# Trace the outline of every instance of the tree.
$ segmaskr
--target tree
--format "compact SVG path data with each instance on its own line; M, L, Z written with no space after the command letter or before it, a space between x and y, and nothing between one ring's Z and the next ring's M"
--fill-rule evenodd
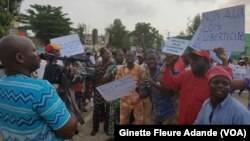
M192 21L188 21L188 25L186 31L187 33L185 34L182 30L177 37L177 38L191 40L198 28L201 22L201 16L198 14L197 14Z
M18 15L20 8L20 6L23 0L0 0L0 37L1 37L7 34L7 32L11 26L11 24L15 17L16 16Z
M112 49L118 48L121 49L125 49L130 48L130 43L129 32L124 28L126 28L122 23L120 19L115 19L113 23L114 24L112 24L107 28L106 29L108 33L109 31L109 42L108 46Z
M187 34L190 36L194 36L194 35L198 28L201 22L201 18L199 14L197 14L194 18L190 25L190 26L187 27Z
M69 35L72 30L73 29L69 26L71 25L70 19L65 17L67 15L66 13L62 13L62 7L55 7L48 5L40 5L34 4L36 5L30 5L31 9L26 10L27 14L22 14L21 22L26 26L21 27L27 30L28 29L32 30L36 35L36 37L40 38L45 44L49 43L50 39L62 36Z
M188 21L188 25L186 31L187 33L185 34L182 30L177 37L176 35L176 38L182 39L191 40L198 28L201 22L201 18L199 14L197 14L192 21ZM192 51L193 49L189 47L185 50L184 54L186 54Z
M86 30L86 25L83 23L79 24L78 23L77 29L76 27L75 31L78 35L82 44L86 44L85 43L86 34L85 36Z
M140 38L143 38L144 40L144 44L147 49L153 48L158 49L160 49L162 41L163 41L163 36L159 34L158 30L154 29L156 28L151 27L150 23L137 23L133 32L131 32L131 36L133 40L134 45L137 46Z

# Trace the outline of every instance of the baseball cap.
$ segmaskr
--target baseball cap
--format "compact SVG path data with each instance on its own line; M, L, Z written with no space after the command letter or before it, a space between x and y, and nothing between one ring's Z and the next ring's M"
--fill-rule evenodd
M195 55L203 57L209 60L210 62L211 58L209 52L204 50L197 50L199 51L194 51L190 52L189 56L190 55L194 55L195 53Z
M60 50L61 49L60 46L59 46L56 44L51 43L51 44L46 45L45 50L45 52L49 53L54 50Z
M216 66L212 67L210 70L209 68L208 75L208 79L209 81L216 76L223 76L227 77L231 82L232 80L232 69L228 67L219 66Z

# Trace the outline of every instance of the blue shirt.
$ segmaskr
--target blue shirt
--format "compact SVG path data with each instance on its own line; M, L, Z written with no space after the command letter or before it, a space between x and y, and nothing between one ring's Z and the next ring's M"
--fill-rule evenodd
M155 116L157 122L164 122L167 118L171 116L175 113L175 109L174 100L173 98L174 94L162 92L160 91L156 91L156 90L151 88L151 91L150 96L154 112ZM157 71L156 71L155 75L159 75L156 77L161 79L161 71L159 67L157 67ZM152 76L148 76L151 78L152 80ZM156 82L159 83L161 82Z
M0 77L0 130L2 134L5 141L36 141L41 140L52 141L63 140L55 135L54 131L60 128L67 123L70 117L70 114L65 105L63 101L61 100L53 86L47 81L28 77L23 75L15 75L13 76L6 76Z
M244 105L230 95L228 95L224 100L224 101L219 104L215 109L213 109L210 98L205 101L204 102L202 107L200 111L194 124L200 124L225 125L243 125L250 124L250 113Z

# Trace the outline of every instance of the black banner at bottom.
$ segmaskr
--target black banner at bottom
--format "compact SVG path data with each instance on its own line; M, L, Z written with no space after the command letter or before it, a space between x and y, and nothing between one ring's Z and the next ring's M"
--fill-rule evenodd
M182 138L199 139L199 140L204 138L219 140L232 140L232 139L240 141L243 140L250 140L250 125L116 125L115 130L115 140L118 141L127 140L132 138L130 137L137 138L143 138L147 137L147 139L155 139L159 140L174 139Z

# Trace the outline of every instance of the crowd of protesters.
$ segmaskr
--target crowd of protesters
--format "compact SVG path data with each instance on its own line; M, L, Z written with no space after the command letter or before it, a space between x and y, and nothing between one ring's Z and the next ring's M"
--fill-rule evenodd
M10 35L0 39L0 60L5 70L5 75L0 76L0 128L3 135L4 139L13 139L34 140L38 139L55 140L71 138L77 131L77 116L73 109L75 103L78 111L85 111L86 102L92 99L94 103L92 128L91 135L94 136L99 132L99 123L104 122L104 130L107 135L114 137L114 129L116 124L123 125L181 125L204 124L250 124L250 111L231 96L231 90L242 89L250 89L250 79L232 80L232 68L249 67L249 61L246 57L240 59L237 65L233 65L226 55L222 48L216 48L214 51L223 63L213 65L209 52L204 50L192 51L182 56L169 54L165 54L165 57L161 57L161 53L156 51L147 51L142 41L141 45L143 52L137 52L130 50L125 51L120 49L115 50L111 52L109 48L103 47L97 51L88 49L80 56L89 58L88 62L84 62L75 61L69 62L61 61L56 59L54 63L70 69L70 75L69 80L63 79L63 86L59 85L51 85L48 81L43 80L49 60L40 60L33 43L28 38ZM96 88L97 87L120 79L126 76L132 77L136 85L136 89L131 91L129 95L107 102ZM60 56L60 47L55 44L47 44L44 52ZM74 91L73 99L70 104L65 101L62 97L66 90L62 88L68 87ZM94 76L88 76L85 67L89 67L95 70ZM31 133L24 135L23 130Z

